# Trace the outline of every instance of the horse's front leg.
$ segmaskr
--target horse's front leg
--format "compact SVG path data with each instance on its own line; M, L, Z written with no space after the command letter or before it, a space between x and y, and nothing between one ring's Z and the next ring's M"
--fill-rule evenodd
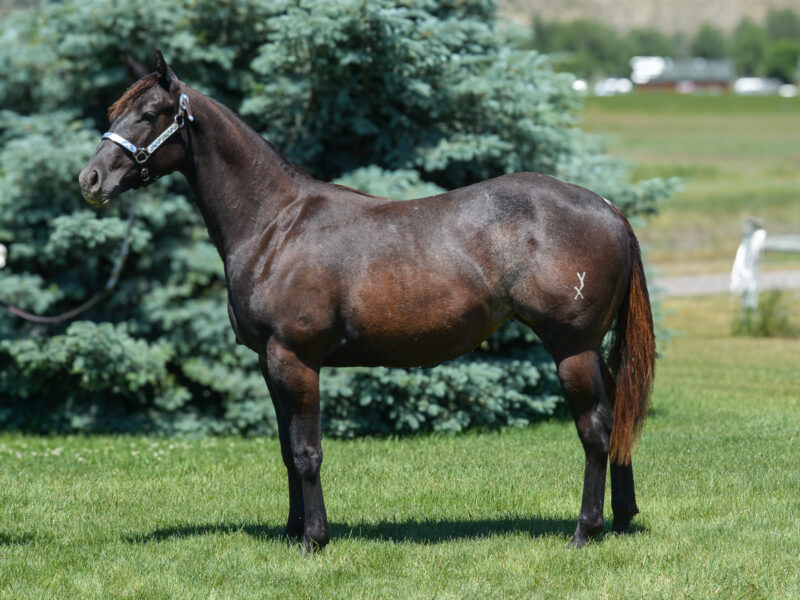
M559 362L558 373L564 394L570 408L585 454L585 472L581 507L576 530L570 542L570 546L581 547L603 530L603 510L610 434L613 421L613 414L607 398L601 371L601 361L599 353L591 351L568 357Z
M329 540L329 531L320 478L320 470L322 459L319 390L319 369L311 367L300 359L294 352L272 339L268 345L266 359L270 390L273 394L279 421L283 418L285 431L281 435L282 452L289 472L290 498L290 513L286 531L288 535L299 533L299 514L302 509L302 529L304 548L308 553L325 546Z
M284 536L290 539L302 539L304 532L304 509L301 480L295 468L291 448L289 433L289 423L275 389L270 380L267 362L264 358L260 358L259 363L261 370L267 384L273 404L275 410L282 456L288 475L289 499L290 509Z

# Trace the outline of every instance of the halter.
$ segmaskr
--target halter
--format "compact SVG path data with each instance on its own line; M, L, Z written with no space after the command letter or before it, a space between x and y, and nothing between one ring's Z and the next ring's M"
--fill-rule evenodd
M123 137L116 133L108 131L102 135L102 139L107 139L119 145L130 153L131 157L137 164L144 165L155 151L161 146L175 133L185 125L185 118L193 122L194 118L191 111L187 94L182 93L179 98L179 109L174 118L174 122L152 142L147 147L138 147ZM143 182L148 183L151 181L148 169L143 166L140 173Z

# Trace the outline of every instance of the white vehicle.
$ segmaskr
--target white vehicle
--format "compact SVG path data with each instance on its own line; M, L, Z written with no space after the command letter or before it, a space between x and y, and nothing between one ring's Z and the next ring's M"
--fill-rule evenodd
M627 78L615 78L611 77L600 80L594 86L593 90L595 95L600 96L610 96L620 94L627 94L633 91L633 82Z

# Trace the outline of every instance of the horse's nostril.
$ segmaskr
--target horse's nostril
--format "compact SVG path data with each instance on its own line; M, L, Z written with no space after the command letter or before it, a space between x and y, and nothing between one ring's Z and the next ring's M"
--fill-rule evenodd
M89 180L88 182L91 189L93 189L97 187L99 183L99 174L97 170L92 170L92 171L89 176Z

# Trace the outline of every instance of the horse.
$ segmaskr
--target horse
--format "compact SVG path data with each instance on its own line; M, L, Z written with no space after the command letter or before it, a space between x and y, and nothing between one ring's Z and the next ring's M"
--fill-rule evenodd
M536 333L556 363L558 377L585 453L583 497L571 546L580 548L602 531L607 466L610 460L613 532L626 532L637 510L630 452L647 415L656 354L651 310L638 242L628 221L612 203L587 189L536 172L508 174L427 198L397 202L315 179L290 163L273 146L224 105L182 83L156 49L156 70L135 82L109 109L110 128L78 177L83 195L90 204L103 207L118 195L178 170L185 178L224 264L230 321L238 342L255 351L277 415L281 453L288 474L289 512L284 536L301 541L304 551L313 552L330 542L320 474L322 460L319 373L325 366L430 366L475 349L506 321L516 319ZM602 350L603 337L612 329L613 341L606 358Z

